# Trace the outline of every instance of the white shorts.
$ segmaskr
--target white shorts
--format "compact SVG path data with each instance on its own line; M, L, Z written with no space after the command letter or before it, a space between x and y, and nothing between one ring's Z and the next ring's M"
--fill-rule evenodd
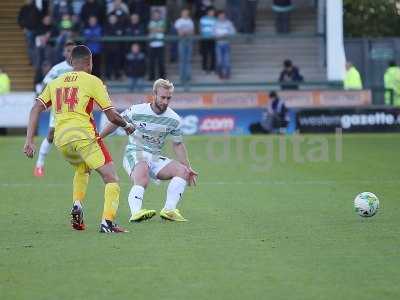
M55 122L53 111L51 109L49 119L49 126L50 128L54 128L55 126L54 122Z
M152 179L157 180L157 175L160 171L162 169L172 161L172 160L164 156L156 155L146 152L142 151L138 152L134 151L130 151L125 153L123 160L123 166L129 177L130 176L134 168L139 162L144 161L146 162L149 168L149 174Z

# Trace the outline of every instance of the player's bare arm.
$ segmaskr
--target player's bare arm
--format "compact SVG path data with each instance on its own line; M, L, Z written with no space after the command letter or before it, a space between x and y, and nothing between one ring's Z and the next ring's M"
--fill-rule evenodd
M192 169L189 161L188 156L187 150L185 145L182 141L178 143L174 142L172 144L173 150L175 154L178 161L188 168L189 174L189 185L196 185L196 184L198 173Z
M107 123L106 125L100 133L100 137L103 138L104 138L113 133L119 126L112 123Z
M105 113L107 118L113 125L118 126L113 130L108 133L109 134L104 135L105 136L106 136L111 133L118 127L122 127L128 135L132 134L133 133L135 129L134 125L128 122L113 108L106 110ZM103 136L103 132L102 131L101 137L103 137ZM110 130L112 129L111 127Z
M34 136L36 131L37 126L40 113L47 109L46 108L40 101L35 101L35 103L32 108L30 112L28 124L27 131L26 139L24 147L24 152L27 157L31 158L34 156L35 152Z

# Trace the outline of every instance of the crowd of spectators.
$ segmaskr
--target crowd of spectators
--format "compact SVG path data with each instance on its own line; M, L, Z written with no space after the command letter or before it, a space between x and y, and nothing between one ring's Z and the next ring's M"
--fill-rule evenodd
M25 34L30 62L36 68L36 81L47 67L63 60L62 53L63 46L67 40L76 39L89 47L93 54L94 67L93 74L106 79L120 79L125 76L130 78L132 89L137 88L146 76L150 80L166 76L166 54L172 62L178 61L181 82L191 81L191 61L195 39L189 38L197 33L203 38L199 43L203 70L207 73L216 72L220 78L226 79L230 77L230 45L228 37L237 31L251 33L255 30L255 17L257 0L227 0L227 11L215 11L214 0L196 0L180 1L182 9L178 18L175 11L168 11L166 0L46 0L38 1L28 0L18 14L18 22ZM180 36L179 40L173 42L164 40L166 34ZM149 38L136 41L127 41L127 37ZM114 37L113 41L100 39L104 37Z

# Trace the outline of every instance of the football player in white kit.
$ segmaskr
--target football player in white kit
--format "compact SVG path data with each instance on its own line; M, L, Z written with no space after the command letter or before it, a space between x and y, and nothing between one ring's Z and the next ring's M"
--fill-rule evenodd
M190 166L186 148L182 138L181 125L181 118L168 106L171 100L174 87L168 80L159 79L154 82L153 89L153 102L145 103L132 106L121 114L127 121L135 125L135 131L129 137L123 160L123 166L133 182L128 198L131 215L130 222L139 222L153 217L157 211L142 208L144 192L149 183L150 178L157 180L170 180L168 187L164 208L160 212L161 218L173 221L187 221L176 207L187 185L195 185L198 174ZM168 136L172 137L173 147L177 160L172 160L160 154ZM104 138L118 128L114 124L108 123L99 136Z
M39 177L44 176L44 169L45 159L51 148L53 142L54 134L54 118L53 113L54 112L50 111L49 125L49 129L47 137L42 141L38 155L37 161L34 170L34 176ZM72 50L76 44L71 41L67 41L64 46L64 50L63 54L66 60L58 64L54 65L46 75L42 83L42 90L50 82L65 73L73 70L73 68L69 63Z

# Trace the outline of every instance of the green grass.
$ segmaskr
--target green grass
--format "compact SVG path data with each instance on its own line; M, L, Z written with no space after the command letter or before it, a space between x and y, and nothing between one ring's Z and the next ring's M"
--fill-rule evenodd
M0 138L0 227L0 299L193 299L400 299L400 217L399 135L344 135L340 152L335 155L335 140L333 136L306 136L299 153L306 158L301 162L293 160L294 151L291 138L281 142L279 155L279 138L247 137L227 139L227 155L223 156L223 145L220 138L196 137L186 139L194 168L200 172L199 186L187 190L180 208L190 222L181 224L163 222L157 217L148 222L134 225L127 224L129 214L126 200L130 185L121 165L124 139L111 138L107 142L117 164L122 188L119 223L129 228L130 233L122 235L102 235L97 233L103 200L103 186L97 174L92 175L85 206L87 231L74 233L69 226L72 171L55 150L49 155L45 179L32 178L33 161L22 157L23 138ZM381 209L375 217L363 219L353 212L353 198L361 191L373 191L381 199ZM163 206L166 184L151 186L145 195L145 207L159 210ZM270 142L273 151L265 151L264 141ZM324 142L329 152L324 155L321 151ZM319 162L310 161L314 156Z

